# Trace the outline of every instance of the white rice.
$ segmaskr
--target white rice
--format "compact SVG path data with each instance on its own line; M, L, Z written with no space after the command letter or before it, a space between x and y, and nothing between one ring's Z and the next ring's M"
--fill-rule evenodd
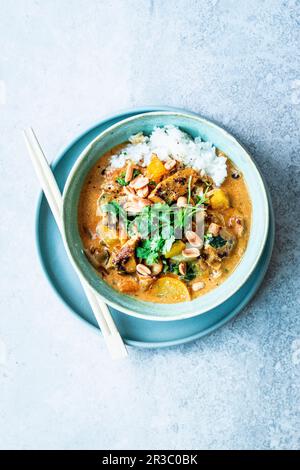
M191 167L198 171L204 170L205 173L212 178L216 186L220 186L223 182L227 175L226 157L216 155L216 148L209 142L201 141L200 137L193 138L173 125L169 125L164 127L155 127L152 133L149 137L140 133L133 136L129 139L130 143L123 148L119 153L111 157L111 168L121 168L125 166L127 160L131 160L137 164L144 167L150 163L153 152L164 162L171 158L175 159L189 167Z

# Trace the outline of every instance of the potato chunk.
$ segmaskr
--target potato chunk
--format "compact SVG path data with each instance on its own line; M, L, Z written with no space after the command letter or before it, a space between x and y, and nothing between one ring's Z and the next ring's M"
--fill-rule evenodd
M168 252L165 253L165 258L171 258L180 254L185 247L185 243L180 240L178 240L174 242L171 248Z
M190 297L189 291L185 283L174 277L169 276L165 276L155 281L150 289L151 294L156 301L162 303L171 303L189 301Z
M213 210L225 210L229 208L230 207L230 203L228 195L221 189L215 189L210 199L210 204Z
M134 257L135 256L131 256L128 261L124 264L125 271L128 273L135 273L136 271L136 261Z
M125 293L133 293L138 291L139 290L139 286L138 282L134 277L129 274L120 274L116 272L113 272L106 278L109 279L110 283L114 288L120 292Z

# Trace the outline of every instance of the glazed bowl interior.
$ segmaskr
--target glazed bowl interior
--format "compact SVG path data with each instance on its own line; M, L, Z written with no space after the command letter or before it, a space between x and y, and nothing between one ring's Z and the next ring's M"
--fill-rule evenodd
M269 221L269 211L267 197L263 181L257 168L246 150L227 132L213 123L195 115L176 112L151 112L132 117L115 124L103 132L88 145L76 162L66 182L63 197L63 207L64 241L68 254L75 269L81 273L93 289L104 298L107 303L122 312L141 318L156 320L168 320L183 319L198 315L217 307L236 292L246 281L255 267L262 253L266 240ZM239 264L230 276L218 287L204 295L192 301L174 304L161 304L142 301L127 295L118 292L107 284L96 272L83 253L83 247L78 228L78 205L81 188L89 171L102 155L115 146L128 140L129 136L142 131L146 134L150 134L155 126L171 125L175 125L193 137L201 136L203 140L210 142L228 155L238 169L243 173L247 186L252 204L252 220L249 239L247 248Z

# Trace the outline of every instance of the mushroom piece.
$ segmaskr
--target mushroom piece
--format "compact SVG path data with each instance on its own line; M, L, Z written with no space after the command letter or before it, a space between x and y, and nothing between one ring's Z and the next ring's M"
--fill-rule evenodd
M86 249L84 249L84 252L87 258L92 265L95 269L104 268L107 266L110 257L108 249L105 246L101 245L97 248L93 247Z
M222 237L226 241L225 245L219 248L217 248L217 252L220 257L228 256L236 245L236 238L234 235L224 228L222 228L219 233L220 237Z

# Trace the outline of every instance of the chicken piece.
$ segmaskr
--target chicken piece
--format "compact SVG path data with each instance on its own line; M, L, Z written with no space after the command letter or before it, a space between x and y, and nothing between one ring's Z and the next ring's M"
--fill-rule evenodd
M209 266L215 270L220 269L222 260L222 258L229 256L234 247L236 243L236 239L234 235L224 228L221 228L218 235L212 238L210 242L204 246L204 255L205 261Z
M219 233L221 227L217 224L213 222L209 224L208 232L212 234L213 236L217 236Z
M120 292L125 293L133 293L139 290L139 284L136 278L129 274L120 274L116 272L113 272L113 274L110 279L111 283L114 288Z
M218 255L217 251L218 250L210 245L206 245L204 248L204 255L206 264L210 267L216 270L220 269L222 260L221 259Z
M188 191L189 181L191 177L190 189L192 190L199 176L197 172L191 168L186 168L176 172L172 175L160 182L150 194L148 198L150 200L153 202L165 202L170 204L176 201L179 197L187 194Z
M120 186L115 180L111 179L108 179L110 180L104 182L101 187L101 189L107 192L118 194L120 191Z
M130 239L124 244L120 250L112 255L112 261L111 259L112 266L116 267L119 271L125 271L126 269L126 264L130 259L130 258L134 257L135 251L139 238L140 237L135 237Z
M106 193L108 193L119 194L121 187L119 183L118 184L118 179L119 177L124 178L126 170L126 167L119 169L114 169L106 172L105 177L105 179L101 186L101 189Z
M239 216L233 216L232 218L231 216L228 222L228 226L232 228L236 236L239 238L244 234L245 229L245 225L243 217Z
M147 276L143 276L139 275L139 287L144 291L148 290L149 288L153 283L155 279L155 277Z

